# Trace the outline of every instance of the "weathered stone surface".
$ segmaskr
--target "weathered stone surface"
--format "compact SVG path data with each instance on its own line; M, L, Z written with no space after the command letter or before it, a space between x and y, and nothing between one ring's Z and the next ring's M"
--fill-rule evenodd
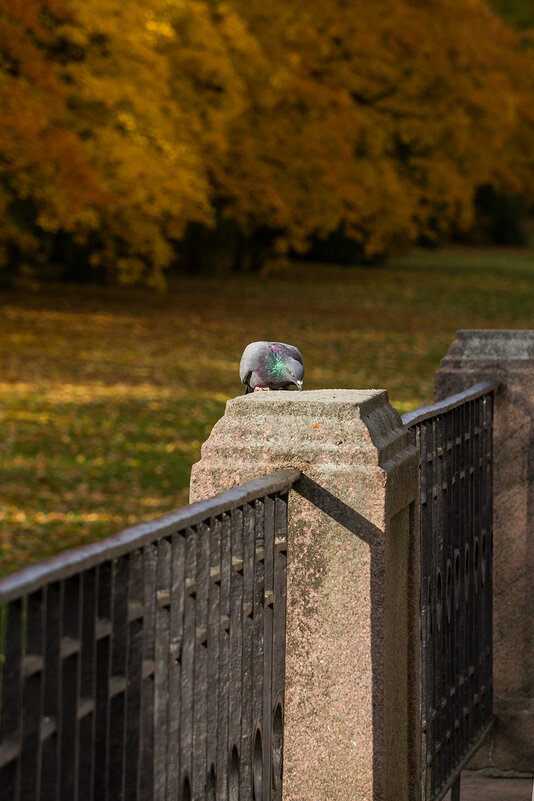
M257 393L233 399L202 449L202 460L192 468L191 501L206 498L221 490L284 467L297 467L305 474L291 494L289 520L284 783L284 801L402 801L418 798L419 742L418 695L418 596L419 574L417 525L418 503L418 457L384 391L327 390L310 392Z
M479 772L464 772L461 778L461 801L532 801L533 793L532 779L524 778L496 778L483 775ZM446 795L444 801L450 801L450 794Z
M534 773L534 331L464 330L458 332L435 377L436 400L467 388L478 381L496 379L503 383L496 399L494 429L494 710L497 717L496 727L469 767Z

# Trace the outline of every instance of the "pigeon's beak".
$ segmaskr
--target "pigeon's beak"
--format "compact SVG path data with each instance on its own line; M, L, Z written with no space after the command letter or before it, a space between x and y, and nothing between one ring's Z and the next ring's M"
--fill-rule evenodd
M303 382L300 380L296 380L295 382L297 387L299 391L302 391L303 389Z

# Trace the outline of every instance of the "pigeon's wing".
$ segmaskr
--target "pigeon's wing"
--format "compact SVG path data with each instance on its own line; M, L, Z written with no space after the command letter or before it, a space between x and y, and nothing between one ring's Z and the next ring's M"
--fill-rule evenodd
M299 349L295 346L290 345L285 343L275 343L282 346L287 354L289 356L302 364L303 364L303 358L301 353Z
M247 384L251 373L255 371L265 353L268 343L264 341L249 343L245 349L241 358L239 371L242 384Z

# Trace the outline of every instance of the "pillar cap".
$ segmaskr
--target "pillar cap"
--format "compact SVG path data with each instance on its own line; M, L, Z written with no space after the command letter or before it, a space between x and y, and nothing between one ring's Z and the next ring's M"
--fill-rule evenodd
M515 329L510 330L488 329L464 329L458 331L446 355L441 361L442 368L453 369L463 367L471 363L478 369L486 367L491 369L497 362L501 367L508 364L513 368L519 362L523 368L526 360L534 363L534 330L527 330Z
M277 468L292 466L308 470L328 463L334 469L347 466L384 465L395 459L400 452L410 446L409 437L396 410L389 403L386 390L363 390L331 389L307 391L274 391L253 393L228 400L224 417L216 424L209 438L202 446L202 460L224 460L244 464L256 463L258 471L265 470L267 463Z

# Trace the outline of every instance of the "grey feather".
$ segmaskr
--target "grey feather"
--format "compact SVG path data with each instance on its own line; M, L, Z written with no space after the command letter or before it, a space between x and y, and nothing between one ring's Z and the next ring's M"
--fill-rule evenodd
M256 388L281 389L287 388L294 383L301 390L304 373L303 360L300 350L296 347L285 343L261 341L248 344L244 351L240 363L240 374L241 382L246 385L246 393L251 392Z

